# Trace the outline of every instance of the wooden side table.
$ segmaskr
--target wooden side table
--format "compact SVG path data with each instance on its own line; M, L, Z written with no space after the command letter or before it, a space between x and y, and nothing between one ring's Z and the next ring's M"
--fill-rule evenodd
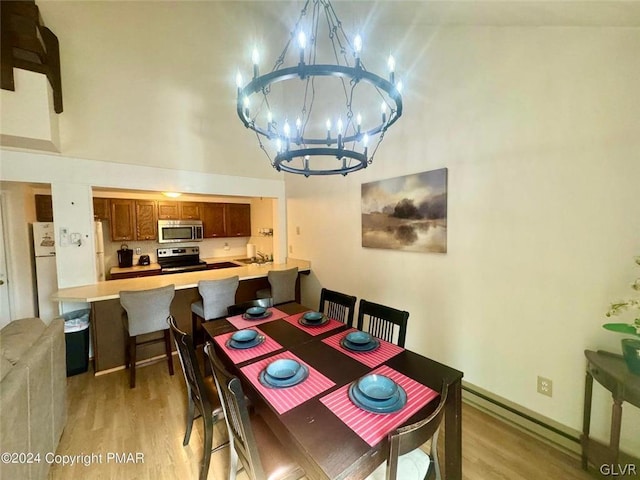
M589 462L598 467L604 464L620 464L620 456L624 456L623 462L639 464L639 461L626 455L620 455L619 446L622 412L622 403L625 401L640 408L640 376L632 374L628 369L622 356L608 352L584 350L587 361L584 404L583 433L581 437L582 455L582 468L586 470ZM613 401L611 423L610 441L608 446L589 438L593 380L595 380L612 393Z

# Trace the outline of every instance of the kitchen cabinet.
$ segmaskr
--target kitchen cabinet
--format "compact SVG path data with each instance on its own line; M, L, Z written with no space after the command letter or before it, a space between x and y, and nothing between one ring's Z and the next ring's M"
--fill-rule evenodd
M180 219L179 202L175 201L158 201L157 208L157 216L158 220L176 220Z
M52 196L50 195L35 194L35 198L36 218L38 222L53 222Z
M202 204L197 202L179 202L180 208L180 219L193 220L201 220Z
M250 204L225 204L225 229L227 237L246 237L251 236L251 221Z
M251 236L251 216L249 204L213 203L203 203L202 208L203 212L202 216L205 238L238 237L246 237Z
M94 220L99 221L109 220L109 199L105 198L95 198L94 196L93 200Z
M202 204L198 202L159 201L158 202L158 220L200 220L202 217Z
M135 200L125 199L110 199L110 229L112 241L130 241L135 240L135 215L136 211L135 204Z
M136 227L136 240L157 240L157 226L156 201L135 200L136 215L135 219Z
M224 204L220 203L204 203L202 208L203 232L205 238L217 238L226 236L224 210Z

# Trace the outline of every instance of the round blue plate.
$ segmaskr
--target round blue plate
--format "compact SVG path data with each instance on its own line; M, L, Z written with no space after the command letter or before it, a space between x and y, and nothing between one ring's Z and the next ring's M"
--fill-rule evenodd
M345 338L348 341L353 344L363 345L371 342L373 337L369 333L360 331L355 331L347 334Z
M383 404L381 407L380 402L364 400L357 392L357 387L355 382L350 385L348 392L348 395L351 401L358 407L366 411L379 414L385 414L397 412L405 406L407 401L407 396L405 391L402 387L398 386L397 399L395 396L395 401L389 405Z
M259 345L265 341L265 335L258 335L253 341L243 342L238 342L230 338L226 341L226 346L235 349L245 349L252 348Z
M245 312L242 316L245 320L259 320L267 318L271 316L273 312L269 310L266 310L262 315L258 316L250 315Z
M376 409L385 409L396 405L400 397L399 389L391 398L384 400L374 400L362 394L356 385L351 392L351 394L356 401L361 405L365 405L371 408Z
M259 380L262 385L269 388L285 388L293 386L303 382L307 378L309 374L309 370L306 366L301 364L300 368L294 376L287 379L281 380L271 377L267 374L266 369L262 370L259 375Z
M248 315L253 316L261 316L265 313L267 309L265 307L255 306L247 309L245 313Z
M322 320L318 321L310 321L306 320L303 315L298 321L299 324L310 327L315 327L324 325L330 320L327 316L323 314Z
M371 374L361 377L357 382L357 386L358 390L368 397L374 400L387 400L396 394L399 386L391 379L383 375L375 374Z
M278 359L266 366L266 371L270 378L271 377L279 380L283 380L288 379L294 376L299 370L302 364L292 359Z
M314 323L319 322L324 319L324 314L320 312L312 311L304 313L303 318L309 322L313 322Z
M234 333L230 338L237 342L249 342L254 340L258 335L258 331L251 329L247 329L243 330L240 330Z
M340 341L340 345L345 349L357 352L365 352L372 351L376 349L380 346L380 342L374 337L372 337L372 341L370 343L361 345L351 343L343 337Z

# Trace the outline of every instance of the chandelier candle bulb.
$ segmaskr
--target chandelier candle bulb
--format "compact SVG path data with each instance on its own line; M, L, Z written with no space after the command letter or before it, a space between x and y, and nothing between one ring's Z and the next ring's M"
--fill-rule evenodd
M258 69L259 56L257 48L254 48L252 54L253 71L253 75L254 79L258 77L259 75L259 67Z
M385 124L387 119L386 111L387 109L386 103L383 101L381 105L382 120L382 124Z
M395 60L394 58L391 54L388 59L389 74L390 82L390 83L394 84L395 68Z
M306 43L306 35L301 30L298 35L298 42L300 50L299 56L300 56L299 60L300 64L304 64L304 58Z

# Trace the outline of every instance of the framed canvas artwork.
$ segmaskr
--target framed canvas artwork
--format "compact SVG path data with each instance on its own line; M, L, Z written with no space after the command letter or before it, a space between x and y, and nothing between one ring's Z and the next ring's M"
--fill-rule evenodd
M447 168L430 171L362 184L362 247L392 249L409 251L447 253Z

